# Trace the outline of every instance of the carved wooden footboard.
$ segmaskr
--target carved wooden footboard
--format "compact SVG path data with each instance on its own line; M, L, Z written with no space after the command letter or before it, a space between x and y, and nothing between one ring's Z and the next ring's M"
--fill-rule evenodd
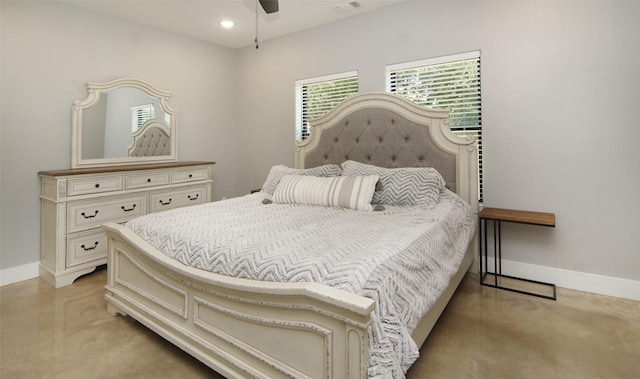
M268 378L288 377L305 378L362 378L367 376L368 328L374 306L373 300L316 283L282 283L260 282L223 276L185 266L165 256L128 229L118 224L105 224L109 241L108 266L109 270L106 296L108 313L129 315L223 375L236 378L245 377Z

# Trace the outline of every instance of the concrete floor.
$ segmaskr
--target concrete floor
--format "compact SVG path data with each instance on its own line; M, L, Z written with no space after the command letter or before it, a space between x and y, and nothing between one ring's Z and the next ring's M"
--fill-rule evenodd
M421 350L421 356L407 374L408 378L640 378L640 302L602 296L558 288L558 301L548 300L480 286L476 275L468 274ZM22 378L220 378L213 371L128 317L113 317L107 314L103 297L107 271L101 270L77 280L73 285L56 290L38 278L0 288L0 379Z

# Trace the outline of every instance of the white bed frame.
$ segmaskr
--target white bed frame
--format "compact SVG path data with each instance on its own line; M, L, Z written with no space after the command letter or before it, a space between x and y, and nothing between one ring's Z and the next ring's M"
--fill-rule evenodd
M106 286L107 311L113 315L129 315L226 377L285 378L367 378L368 354L368 329L375 303L371 299L316 283L274 283L228 277L185 266L161 253L124 226L112 223L104 225L108 236L108 282ZM388 167L429 165L438 168L451 186L477 210L477 155L475 141L454 136L448 129L447 111L426 110L396 96L383 93L370 93L353 97L343 102L325 116L311 123L311 137L296 147L296 167L309 167L351 159ZM413 333L414 340L421 346L476 256L477 244L472 240L462 265L450 284ZM424 140L425 149L416 149L416 139ZM415 150L415 154L406 154L410 150Z

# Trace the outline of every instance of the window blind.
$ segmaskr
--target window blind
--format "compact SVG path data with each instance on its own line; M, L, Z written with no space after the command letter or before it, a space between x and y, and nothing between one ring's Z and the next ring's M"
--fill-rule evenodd
M309 135L309 121L322 116L342 101L348 97L358 93L358 76L356 71L317 78L298 81L296 83L296 140L305 140Z
M145 105L135 106L131 108L132 114L132 132L134 132L144 124L148 120L154 118L154 104L147 104Z
M387 66L387 91L405 97L415 103L431 108L450 109L449 126L454 133L462 136L471 135L476 139L478 145L479 185L479 200L483 201L482 190L482 124L480 55L478 51L467 53Z

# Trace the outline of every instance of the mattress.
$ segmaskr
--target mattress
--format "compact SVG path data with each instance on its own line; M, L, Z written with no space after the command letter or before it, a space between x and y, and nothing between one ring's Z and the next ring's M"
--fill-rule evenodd
M263 202L268 195L259 193L207 204L151 214L130 221L125 225L166 255L186 265L224 275L266 281L319 282L373 299L376 305L369 332L370 342L369 377L401 378L419 355L419 348L411 337L411 332L444 290L461 263L475 230L476 220L469 205L453 192L443 188L437 205L432 209L386 206L380 211L361 211L348 209Z

